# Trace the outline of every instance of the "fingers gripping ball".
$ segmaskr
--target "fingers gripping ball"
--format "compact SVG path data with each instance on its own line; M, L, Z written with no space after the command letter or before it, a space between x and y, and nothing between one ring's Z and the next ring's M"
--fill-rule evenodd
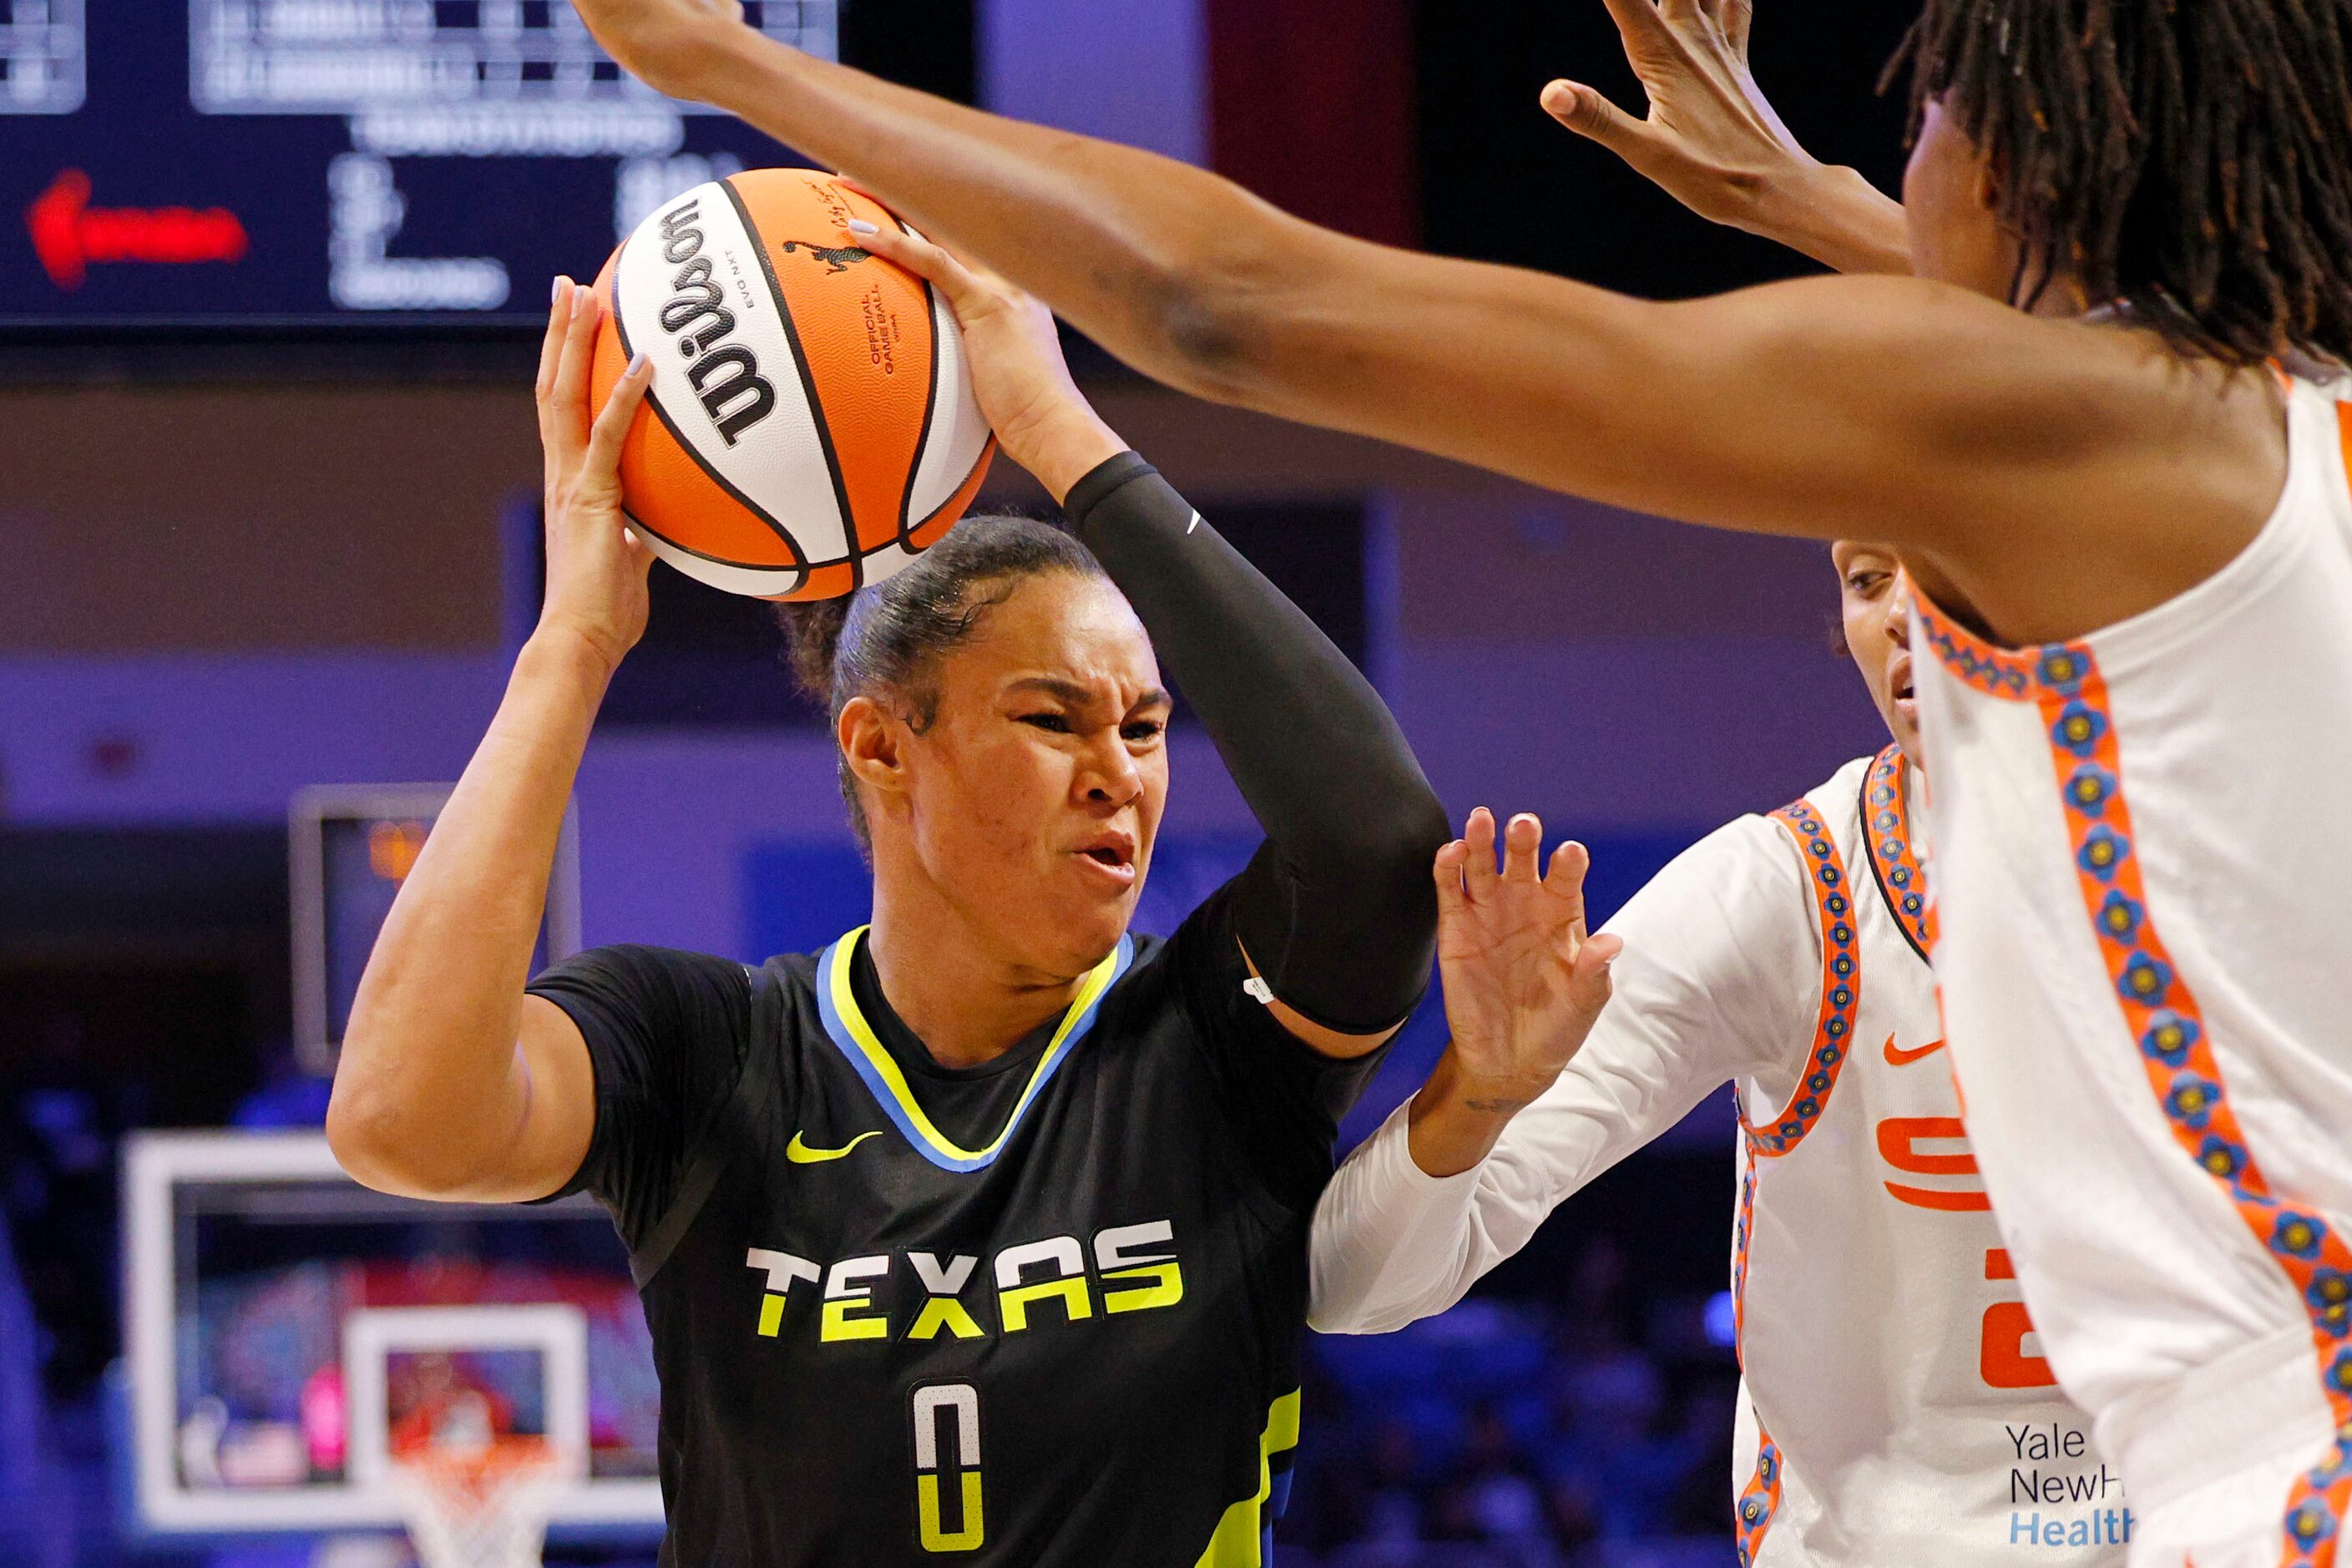
M607 261L594 286L606 312L597 341L592 393L599 406L636 352L653 363L650 392L624 444L620 464L625 510L647 545L677 569L725 591L776 600L836 597L900 569L945 533L973 499L994 447L973 398L957 322L948 305L925 281L852 244L844 221L896 222L875 200L815 170L753 170L698 186L659 206Z

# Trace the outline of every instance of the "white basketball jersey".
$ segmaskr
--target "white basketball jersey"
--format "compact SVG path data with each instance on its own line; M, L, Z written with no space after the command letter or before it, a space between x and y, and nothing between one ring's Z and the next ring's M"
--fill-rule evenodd
M2013 651L1989 647L1923 604L1916 607L1917 680L1932 791L1938 973L1970 1133L2051 1364L2097 1424L2097 1443L2126 1479L2141 1520L2133 1562L2217 1567L2334 1563L2352 1487L2352 1030L2345 985L2352 967L2352 524L2346 386L2293 383L2288 394L2289 467L2284 494L2257 539L2216 575L2163 605L2077 641Z
M1775 815L1810 876L1820 939L1820 1005L1810 1053L1798 1083L1741 1081L1740 1184L1732 1266L1745 1397L1735 1458L1741 1560L1756 1568L1819 1564L2119 1563L2134 1524L2117 1472L2095 1452L2087 1418L2063 1396L2039 1352L1960 1120L1927 960L1931 919L1910 822L1910 771L1894 746Z
M1484 1163L1454 1177L1427 1176L1409 1152L1409 1104L1348 1158L1326 1191L1315 1220L1313 1325L1326 1331L1381 1332L1450 1307L1477 1277L1522 1247L1553 1208L1731 1081L1753 1131L1743 1130L1733 1269L1745 1384L1733 1491L1743 1552L1761 1568L1989 1568L2022 1563L2119 1564L2131 1522L2116 1473L2094 1450L2087 1420L2060 1394L2040 1354L1961 1129L1929 971L1922 956L1927 908L1910 828L1910 774L1894 748L1849 764L1788 814L1739 818L1678 856L1607 924L1625 941L1611 1004L1558 1081L1511 1121Z

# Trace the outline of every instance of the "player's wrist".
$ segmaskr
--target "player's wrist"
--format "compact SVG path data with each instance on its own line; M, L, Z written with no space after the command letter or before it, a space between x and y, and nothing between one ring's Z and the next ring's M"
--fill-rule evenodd
M614 629L595 625L593 621L549 607L518 654L516 674L569 675L593 681L601 692L635 640Z
M1796 249L1843 273L1908 273L1910 268L1904 209L1851 167L1821 163L1807 156L1780 177L1768 181L1759 193L1755 233Z
M1446 1095L1468 1112L1507 1120L1541 1096L1557 1081L1560 1068L1550 1068L1480 1071L1465 1068L1450 1076Z
M1458 1039L1451 1043L1410 1107L1408 1142L1414 1164L1427 1175L1441 1178L1462 1173L1482 1162L1514 1117L1545 1092L1559 1077L1559 1068L1496 1068L1466 1057Z
M1127 443L1089 407L1081 403L1057 407L1038 422L1009 427L999 436L1006 455L1035 478L1059 505L1079 481L1103 463L1129 449Z
M1522 1097L1515 1088L1502 1097L1514 1109L1497 1110L1496 1083L1446 1070L1444 1062L1415 1096L1408 1110L1407 1149L1414 1167L1430 1178L1443 1180L1475 1170L1489 1154L1514 1114L1533 1096Z

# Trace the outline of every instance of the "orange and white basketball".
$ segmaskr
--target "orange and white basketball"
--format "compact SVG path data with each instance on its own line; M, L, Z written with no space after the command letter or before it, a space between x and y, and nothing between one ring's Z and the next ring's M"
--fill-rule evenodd
M647 402L626 437L621 462L625 510L646 543L677 569L727 592L773 599L821 599L848 593L900 569L947 531L978 491L994 445L972 395L958 327L949 306L920 279L856 247L842 226L852 216L879 225L898 221L873 199L815 170L769 168L704 184L660 205L608 259L595 284L607 312L598 340L592 388L599 407L635 352L652 356Z

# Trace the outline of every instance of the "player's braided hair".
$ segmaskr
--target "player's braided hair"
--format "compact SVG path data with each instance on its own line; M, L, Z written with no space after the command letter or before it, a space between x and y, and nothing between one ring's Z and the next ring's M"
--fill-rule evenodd
M1928 0L1887 72L1910 65L1913 134L1927 102L1937 99L1992 163L2000 216L2023 242L2011 298L2029 306L2060 276L2078 280L2092 302L2120 305L2182 351L2247 364L2292 350L2340 362L2352 358L2352 0Z
M933 679L939 658L971 637L988 610L1006 600L1024 580L1052 572L1102 578L1106 574L1093 556L1066 531L1052 524L1013 515L965 517L913 564L845 598L778 605L796 682L836 721L848 702L858 696L887 695L901 704L918 732L935 721L940 693ZM845 755L838 760L838 783L860 846L871 851L869 826Z

